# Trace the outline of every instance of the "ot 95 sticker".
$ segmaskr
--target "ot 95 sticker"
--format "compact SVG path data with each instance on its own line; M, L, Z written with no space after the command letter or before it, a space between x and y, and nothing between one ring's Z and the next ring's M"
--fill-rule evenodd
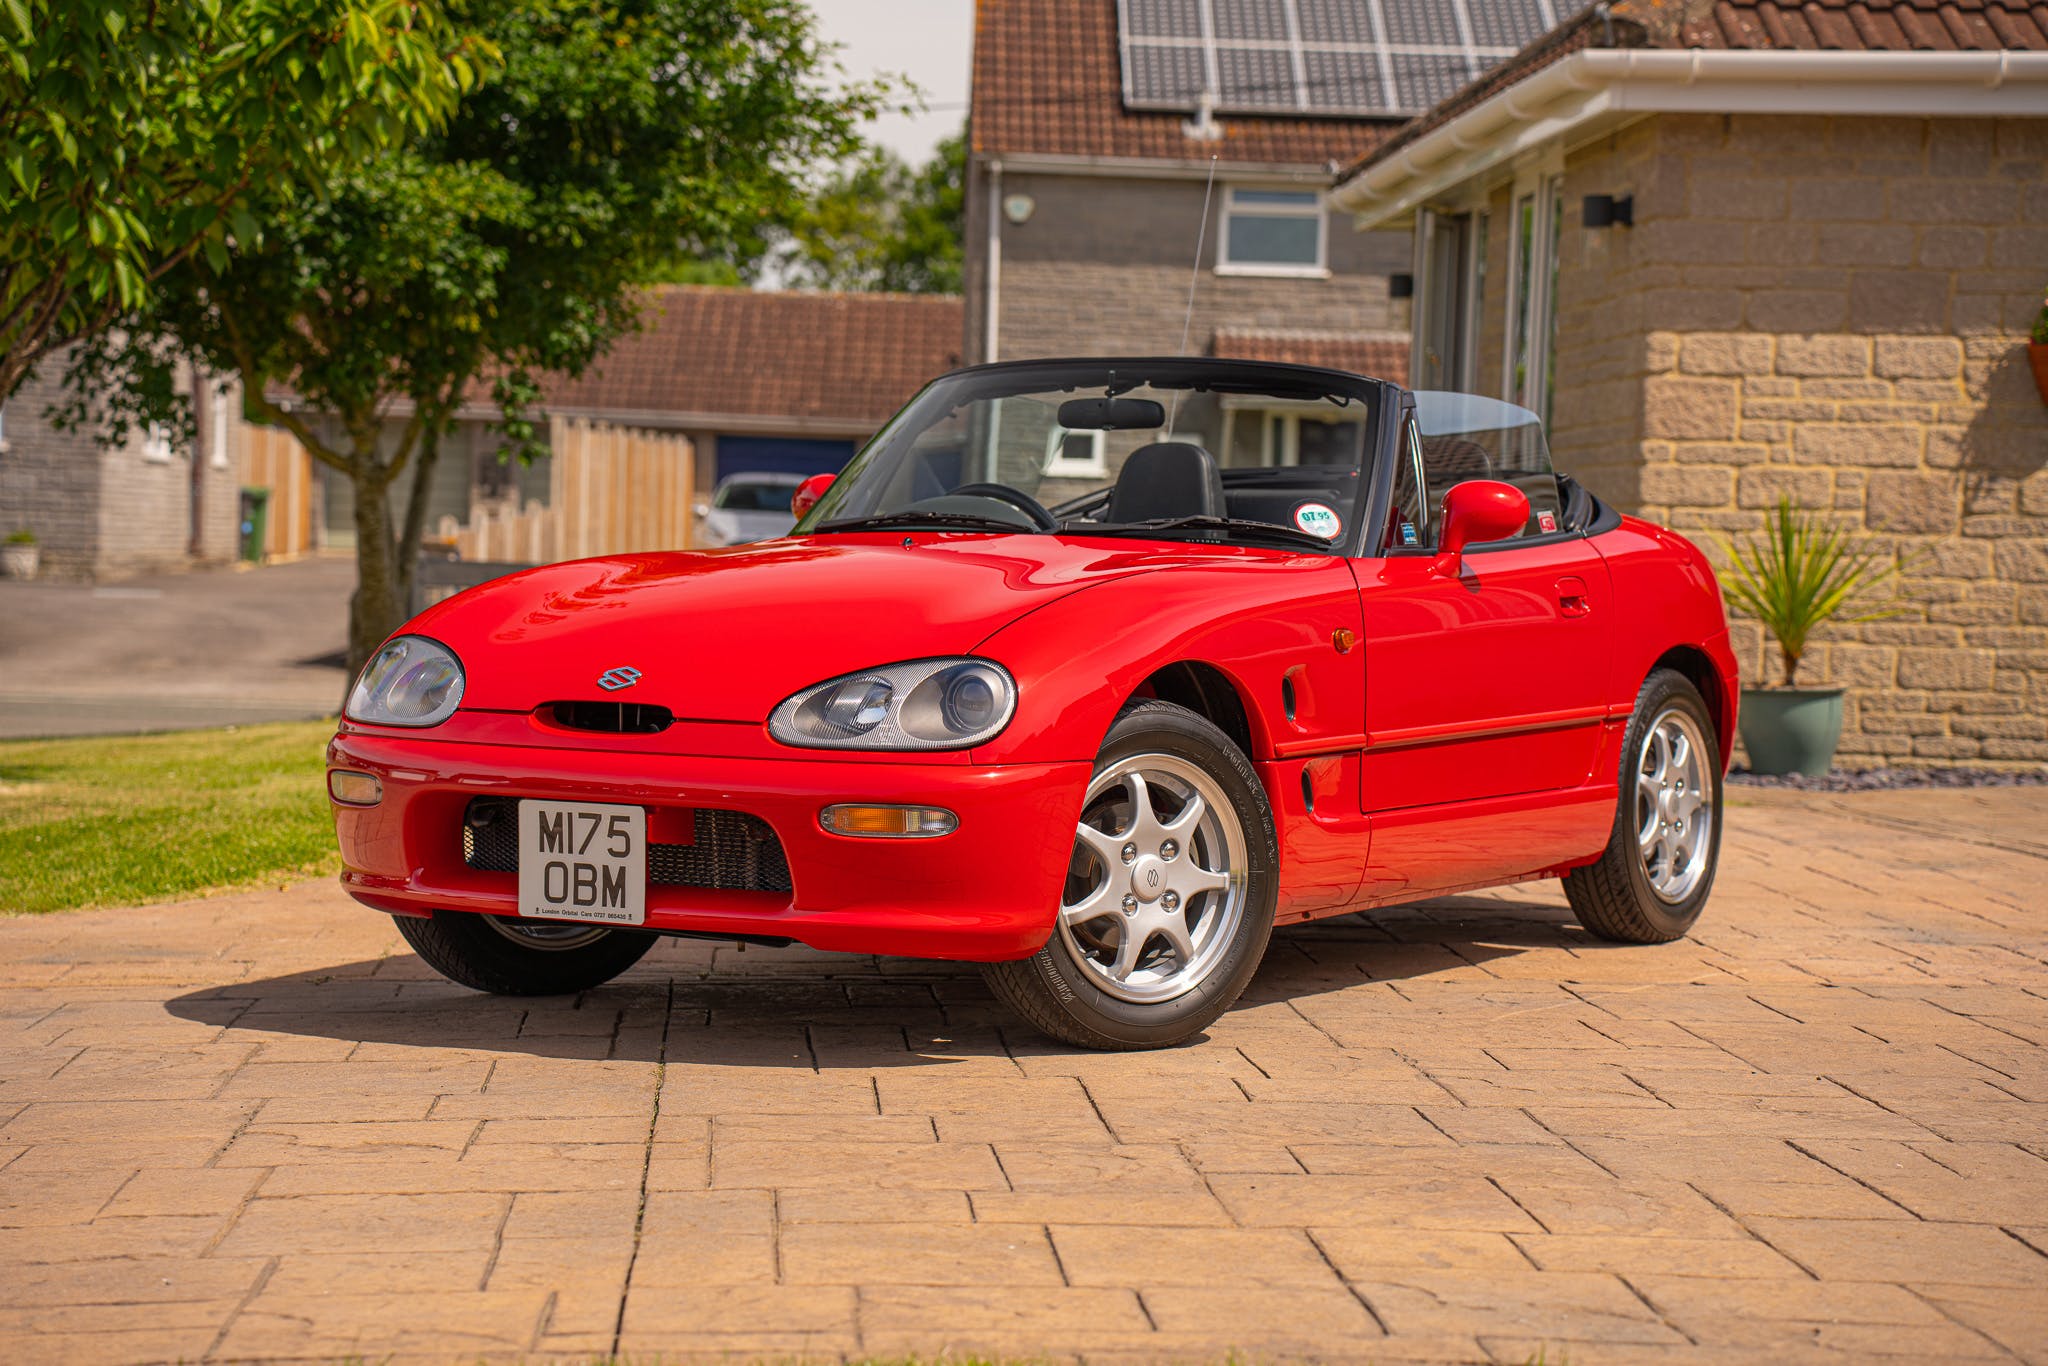
M1341 534L1342 528L1341 520L1335 510L1324 504L1311 502L1300 505L1295 509L1293 515L1295 523L1300 530L1327 540L1334 540Z
M1538 512L1537 518L1539 529L1541 533L1552 533L1558 529L1557 519L1553 513L1546 511Z

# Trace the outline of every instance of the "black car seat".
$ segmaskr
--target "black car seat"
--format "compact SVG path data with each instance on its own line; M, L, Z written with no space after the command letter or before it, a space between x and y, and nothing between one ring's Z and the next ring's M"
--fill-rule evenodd
M1184 442L1157 442L1140 447L1126 459L1111 494L1105 516L1108 522L1121 523L1200 516L1225 516L1226 508L1220 472L1214 457L1200 445Z

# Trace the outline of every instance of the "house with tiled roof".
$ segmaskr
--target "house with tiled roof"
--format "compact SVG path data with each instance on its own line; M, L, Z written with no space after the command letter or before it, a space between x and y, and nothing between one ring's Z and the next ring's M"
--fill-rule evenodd
M747 473L804 474L838 470L862 443L932 376L961 364L962 312L958 296L781 292L702 286L665 286L649 292L639 329L622 337L581 376L544 376L535 415L551 438L567 423L622 429L654 439L648 450L688 451L687 485L678 494L692 505L704 503L722 478ZM472 524L479 516L550 504L558 490L551 456L526 465L504 461L488 383L478 383L443 443L427 495L426 527ZM353 546L352 488L346 478L315 463L277 429L246 427L244 483L271 490L268 549L278 556ZM403 501L409 481L400 480L392 496Z
M1365 236L1409 229L1417 241L1414 348L1449 386L1509 399L1548 413L1555 460L1608 502L1690 533L1717 556L1782 497L1828 517L1903 565L1901 611L1888 619L1832 628L1801 665L1800 682L1849 687L1842 753L1853 762L2036 764L2048 759L2048 399L2037 391L2025 344L2048 282L2048 10L2033 0L1615 0L1560 25L1351 161L1337 176L1333 200ZM1766 682L1768 661L1755 623L1736 622L1746 680Z
M978 0L969 137L965 352L976 361L1064 354L1197 353L1328 363L1400 380L1408 370L1408 306L1396 281L1411 269L1411 241L1406 231L1354 234L1328 201L1332 172L1395 136L1406 120L1516 48L1555 17L1554 0L1521 0L1488 7L1460 0Z

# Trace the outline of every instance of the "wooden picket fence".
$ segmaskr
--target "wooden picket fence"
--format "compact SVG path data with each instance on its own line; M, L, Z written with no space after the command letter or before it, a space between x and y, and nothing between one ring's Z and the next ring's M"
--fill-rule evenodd
M479 509L466 525L444 516L436 537L466 561L542 563L616 553L687 548L691 541L695 477L693 445L686 437L556 416L550 420L550 502Z
M281 428L237 422L237 432L241 446L240 480L245 485L269 488L264 559L291 559L308 553L314 546L312 505L315 471L309 455L293 436Z

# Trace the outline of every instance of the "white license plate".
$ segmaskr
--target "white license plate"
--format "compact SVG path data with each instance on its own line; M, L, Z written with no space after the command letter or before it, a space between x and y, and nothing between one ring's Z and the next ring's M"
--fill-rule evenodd
M518 912L527 917L634 925L646 923L646 820L644 808L635 806L595 805L525 800L519 802Z

